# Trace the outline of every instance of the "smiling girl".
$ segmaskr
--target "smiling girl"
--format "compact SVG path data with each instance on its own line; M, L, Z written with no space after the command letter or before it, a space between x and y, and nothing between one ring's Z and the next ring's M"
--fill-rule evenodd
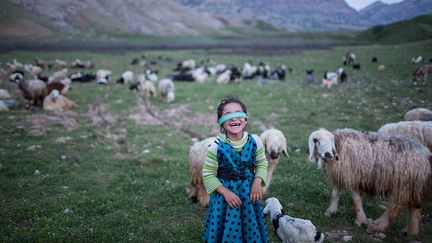
M248 116L246 107L242 101L236 97L228 96L220 102L217 110L218 122L220 126L220 132L214 142L209 146L203 170L203 179L207 192L210 196L210 201L207 213L203 235L203 240L207 242L269 242L261 206L262 190L266 177L268 163L265 156L262 142L256 134L249 134L246 130L248 123Z

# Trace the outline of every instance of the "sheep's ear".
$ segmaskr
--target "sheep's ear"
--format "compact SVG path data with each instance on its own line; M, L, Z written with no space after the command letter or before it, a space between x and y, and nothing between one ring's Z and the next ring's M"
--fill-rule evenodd
M282 152L288 159L289 156L286 148L284 148Z
M269 212L269 204L268 202L263 210L263 213L266 214Z
M316 138L313 138L313 140L309 140L309 159L311 162L315 162L316 160L315 155L314 157L315 151L315 146L318 141Z

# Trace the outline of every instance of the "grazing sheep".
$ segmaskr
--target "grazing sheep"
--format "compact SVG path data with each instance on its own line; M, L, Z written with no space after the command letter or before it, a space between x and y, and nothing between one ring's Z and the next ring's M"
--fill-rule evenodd
M344 57L343 58L343 64L345 65L349 65L353 64L356 58L356 55L354 53L347 51Z
M322 80L322 84L328 88L329 88L333 85L336 85L338 82L338 73L334 72L328 72L326 70L323 76L325 78Z
M24 79L24 75L22 73L18 72L15 72L9 76L9 81L11 82L18 83L20 81Z
M420 206L425 196L429 179L432 175L431 170L432 154L426 147L412 139L396 136L386 136L371 132L364 133L351 129L343 129L330 132L322 128L312 133L309 137L309 160L317 163L333 186L331 204L325 215L335 214L337 210L341 190L351 190L355 208L357 225L367 224L367 219L362 206L362 194L389 198L389 205L386 211L371 226L373 231L384 231L396 218L406 204L408 204L409 212L406 230L409 235L418 235L418 226L421 214Z
M374 63L378 62L378 58L374 56L371 58L371 62Z
M134 75L132 71L125 71L117 81L117 83L128 84L132 82L133 80Z
M68 65L66 61L58 59L55 59L55 63L60 67L62 68L66 68Z
M50 92L50 94L45 97L43 101L43 109L46 110L59 110L75 108L76 107L76 103L74 102L59 93L61 92L55 89Z
M267 192L270 185L272 179L272 175L279 162L281 153L288 157L286 145L286 139L284 135L280 130L274 129L269 129L260 134L260 139L262 140L265 151L265 155L267 159L268 163L268 168L265 186L263 189L263 193Z
M199 202L203 208L204 207L208 206L209 200L209 196L207 193L203 183L203 179L202 175L203 167L207 153L208 148L210 144L214 142L216 138L214 137L210 137L198 142L196 142L190 147L189 154L189 172L191 179L190 184L187 189L188 196L194 202Z
M339 68L336 72L338 77L338 82L342 83L346 81L347 81L347 74L343 68Z
M432 111L428 109L424 108L416 108L407 112L404 117L404 120L409 121L419 120L422 121L432 121Z
M380 64L377 69L379 70L377 71L384 71L386 67L385 66L384 64Z
M421 56L417 56L419 57L413 57L411 60L412 63L415 64L419 64L425 62L425 58Z
M414 71L413 76L412 74L413 81L421 81L419 80L425 81L429 78L427 77L432 77L432 65L422 65L424 66L420 67Z
M353 62L352 66L353 70L360 70L361 68L361 64L360 63L356 63L354 64Z
M39 80L22 80L18 82L18 87L22 94L24 98L30 102L29 105L31 106L35 105L42 104L43 99L47 94L47 86L43 81Z
M416 140L427 147L432 151L432 121L401 121L397 123L389 123L382 126L378 131L378 133L388 135L396 135L405 136Z
M183 72L189 71L196 68L196 63L194 59L189 59L178 63L176 68L173 70Z
M112 73L112 71L103 69L98 69L96 73L96 82L99 84L107 84L110 79L110 77Z
M314 70L312 69L308 69L307 71L306 69L306 74L305 83L307 84L311 84L315 82L313 74Z
M166 78L159 81L158 89L159 89L160 98L168 103L169 103L173 102L175 98L174 91L174 87L175 87L173 82L172 79Z
M319 231L313 223L309 220L302 219L298 218L294 218L288 215L284 215L283 208L281 204L277 198L271 197L266 200L266 205L263 211L264 215L270 213L270 217L276 234L281 241L285 243L310 243L315 242L320 243L324 241L325 235Z
M158 78L158 74L157 76L158 71L150 69L146 69L144 73L145 75L145 79L153 82L153 83L157 82Z
M191 75L192 75L195 81L195 82L200 83L204 83L206 80L208 76L208 74L205 70L204 68L198 68L191 71Z
M286 72L287 68L286 65L279 65L276 69L271 72L270 77L271 79L278 80L285 80Z
M253 66L247 62L245 62L243 66L242 73L241 71L242 79L252 79L256 76L257 72L257 67L255 66Z
M156 97L156 89L154 85L151 81L145 80L140 80L139 83L139 92L141 96L147 99L148 98L152 97Z
M96 79L96 75L93 73L86 73L78 72L71 75L70 78L72 82L88 82L92 81Z

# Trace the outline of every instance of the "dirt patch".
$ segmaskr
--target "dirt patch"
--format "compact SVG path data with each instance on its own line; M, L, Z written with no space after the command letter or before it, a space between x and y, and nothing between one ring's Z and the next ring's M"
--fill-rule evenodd
M105 105L100 103L100 102L95 103L97 104L89 105L88 113L93 123L93 124L103 128L108 128L114 126L117 122L117 118L109 113L105 113L106 109Z
M80 127L79 123L76 121L77 113L70 111L55 111L49 115L47 114L29 115L25 117L26 122L30 125L30 129L29 133L34 136L46 136L46 127L53 125L60 124L68 131L76 129Z

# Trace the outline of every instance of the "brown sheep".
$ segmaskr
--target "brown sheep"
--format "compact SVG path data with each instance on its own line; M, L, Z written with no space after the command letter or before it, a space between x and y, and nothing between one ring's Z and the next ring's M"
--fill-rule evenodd
M432 111L428 109L424 108L415 108L417 109L413 109L407 112L404 117L404 120L409 121L413 121L417 120L424 121L432 121Z
M204 186L202 173L205 160L207 154L208 146L217 138L211 137L195 143L191 147L189 151L189 172L191 179L190 184L187 189L188 196L195 202L198 201L200 202L201 206L205 207L208 206L209 201L209 197Z
M389 198L389 205L386 211L375 221L371 227L373 231L383 231L393 222L407 204L409 208L406 232L410 235L417 235L419 231L419 224L421 215L420 206L424 199L431 176L432 153L426 147L412 139L396 136L384 136L377 133L364 133L351 129L343 129L330 132L322 128L312 133L309 138L309 160L317 163L333 186L331 204L326 213L331 214L336 213L341 190L352 190L355 210L357 215L356 220L357 225L367 224L367 219L362 206L362 194Z
M37 80L22 80L18 82L18 87L20 90L24 98L30 102L30 106L41 104L44 98L47 94L48 93L47 88L47 86L43 81L35 79Z

